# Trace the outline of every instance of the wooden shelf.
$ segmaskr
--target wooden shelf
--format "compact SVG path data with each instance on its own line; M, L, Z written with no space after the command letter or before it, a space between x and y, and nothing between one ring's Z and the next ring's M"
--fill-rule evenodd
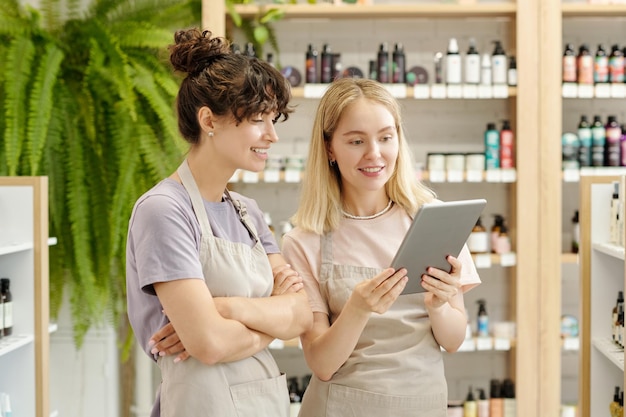
M626 17L626 5L617 4L597 5L582 3L573 3L567 4L562 4L562 11L563 17L583 17L587 18L600 17Z
M398 99L409 100L500 100L517 97L517 87L511 86L506 87L508 91L507 97L495 97L483 98L479 97L469 98L464 97L458 98L446 97L448 98L435 98L431 96L424 98L419 98L415 97L415 88L411 86L407 86L405 91L403 91L401 95L393 93L393 85L390 85L392 94ZM323 90L315 97L308 97L305 91L305 87L293 87L291 90L293 98L302 98L319 99L323 93ZM433 88L429 84L428 88Z
M338 19L353 19L374 18L378 19L401 18L486 18L501 17L514 18L516 11L516 5L511 3L496 3L490 4L460 5L456 4L407 4L385 5L381 4L367 5L342 5L320 4L269 5L263 6L247 4L243 5L235 5L235 10L243 17L252 17L270 8L283 10L288 19L323 19L327 18Z

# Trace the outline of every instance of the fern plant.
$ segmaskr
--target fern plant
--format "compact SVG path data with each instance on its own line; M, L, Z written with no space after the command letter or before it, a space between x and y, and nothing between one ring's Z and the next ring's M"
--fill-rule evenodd
M162 0L94 0L82 11L78 0L41 0L39 8L23 7L19 0L4 0L0 12L0 175L46 175L50 179L50 234L58 238L58 244L50 249L51 316L58 314L64 291L69 291L76 343L79 347L87 330L105 318L117 324L125 311L125 244L128 221L135 200L151 186L174 170L184 151L179 137L173 105L179 81L168 66L166 46L172 43L174 30L199 25L201 13L200 1Z

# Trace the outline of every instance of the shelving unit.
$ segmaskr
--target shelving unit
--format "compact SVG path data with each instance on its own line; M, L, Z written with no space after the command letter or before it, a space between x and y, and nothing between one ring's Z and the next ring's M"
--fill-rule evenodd
M611 313L618 291L624 291L626 276L624 247L609 243L609 206L613 189L611 181L620 181L622 189L626 184L625 177L604 177L582 177L581 182L580 204L581 222L581 254L580 261L582 316L581 327L581 368L580 395L581 413L582 417L605 415L615 386L624 387L626 380L624 374L624 350L611 341ZM622 213L626 213L622 206Z
M504 102L509 107L518 143L525 144L516 148L517 178L506 189L512 233L513 245L516 250L517 263L511 270L510 319L516 321L517 337L510 359L509 374L516 382L517 414L528 417L558 415L560 406L560 358L562 347L560 336L560 285L553 277L560 274L561 249L560 234L560 144L551 139L560 135L560 57L553 53L561 41L561 9L556 0L525 0L524 2L482 3L467 6L455 4L389 4L332 6L327 4L309 5L279 5L285 13L285 19L299 19L303 22L355 19L403 21L409 19L459 19L465 21L475 21L486 18L509 22L513 39L511 43L518 61L518 86ZM217 35L224 35L228 21L223 1L203 0L203 26ZM244 16L253 16L265 7L275 6L236 5L236 10ZM294 95L301 101L305 94L296 89ZM381 29L382 23L376 29L389 32L394 29ZM418 101L408 97L403 103ZM557 110L556 120L552 120L555 106ZM549 136L550 141L541 139Z
M49 379L48 375L49 341L49 298L48 275L48 245L56 242L48 237L48 183L46 177L0 177L0 276L10 278L14 309L13 335L0 338L0 392L9 393L13 412L17 415L44 417L49 417Z

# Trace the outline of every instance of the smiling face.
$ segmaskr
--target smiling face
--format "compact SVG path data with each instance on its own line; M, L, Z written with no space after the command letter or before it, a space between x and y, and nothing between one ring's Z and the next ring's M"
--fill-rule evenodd
M224 164L232 170L241 169L256 172L262 171L265 167L265 163L268 157L268 152L272 144L279 140L274 127L278 115L274 113L265 113L250 117L238 124L231 118L216 123L214 140L212 150L219 161Z
M335 160L341 174L343 191L345 197L353 198L358 196L384 193L384 187L394 171L399 149L398 135L394 118L384 105L365 98L359 98L347 107L344 111L331 138L328 151L331 160Z

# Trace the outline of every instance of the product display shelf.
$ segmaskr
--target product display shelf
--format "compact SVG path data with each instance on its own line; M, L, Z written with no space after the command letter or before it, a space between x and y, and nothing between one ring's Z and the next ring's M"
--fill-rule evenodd
M383 40L393 35L394 25L386 20L432 19L457 20L471 24L484 20L505 22L510 36L508 43L515 52L518 64L518 87L510 94L507 102L509 117L516 133L518 146L516 150L517 165L516 178L502 198L508 202L513 245L518 250L516 266L506 272L510 279L508 314L516 324L516 342L505 371L516 382L517 414L532 417L559 414L559 367L549 364L558 364L562 348L559 330L560 312L554 302L553 295L560 292L560 285L550 278L560 272L560 240L554 233L561 219L545 218L545 212L557 207L559 185L555 185L560 164L560 147L543 145L540 139L545 124L538 118L555 104L541 105L544 94L552 97L551 90L537 89L541 82L541 70L537 62L538 49L554 40L543 37L547 30L538 24L543 17L544 0L527 0L515 2L488 2L469 5L449 4L385 4L346 6L314 5L284 5L276 6L285 12L283 18L306 22L316 21L330 23L334 20L361 19L376 20L376 29ZM203 0L203 26L217 35L225 35L227 25L232 29L232 22L222 1L216 0ZM251 17L274 6L235 5L235 10L244 16ZM312 34L321 43L328 35Z
M49 333L55 329L49 325L48 250L48 246L56 243L56 239L48 237L48 183L46 177L0 177L0 276L10 278L11 291L13 298L13 333L0 339L0 391L9 394L13 412L17 415L49 417L49 380L48 375L49 359Z
M382 19L395 18L438 17L464 18L477 17L514 17L517 6L513 3L490 3L466 5L456 4L401 4L337 5L319 3L321 4L259 5L247 4L243 5L235 4L235 10L243 17L255 17L261 12L270 8L282 10L290 19L307 18L365 18L374 17Z
M563 17L626 17L626 4L599 4L577 3L563 3L561 6Z
M461 96L448 94L445 85L432 85L428 84L416 86L407 86L403 84L388 84L387 87L394 97L401 99L413 100L432 99L464 99L468 100L497 99L504 99L517 96L517 88L513 86L486 86L487 90L486 94L478 94L478 90L479 86L470 86L474 88L461 89ZM292 87L292 96L295 98L320 98L324 93L329 84L310 84L303 87ZM485 86L480 86L480 88L485 88Z
M584 417L604 415L611 399L614 386L624 387L624 350L611 340L611 312L616 300L618 291L623 291L625 286L624 248L609 242L610 203L613 190L612 181L620 181L622 189L626 184L626 177L607 176L603 177L582 177L581 182L580 199L581 227L580 260L582 321L581 319L581 340L580 415ZM622 207L622 215L626 214L626 210Z

